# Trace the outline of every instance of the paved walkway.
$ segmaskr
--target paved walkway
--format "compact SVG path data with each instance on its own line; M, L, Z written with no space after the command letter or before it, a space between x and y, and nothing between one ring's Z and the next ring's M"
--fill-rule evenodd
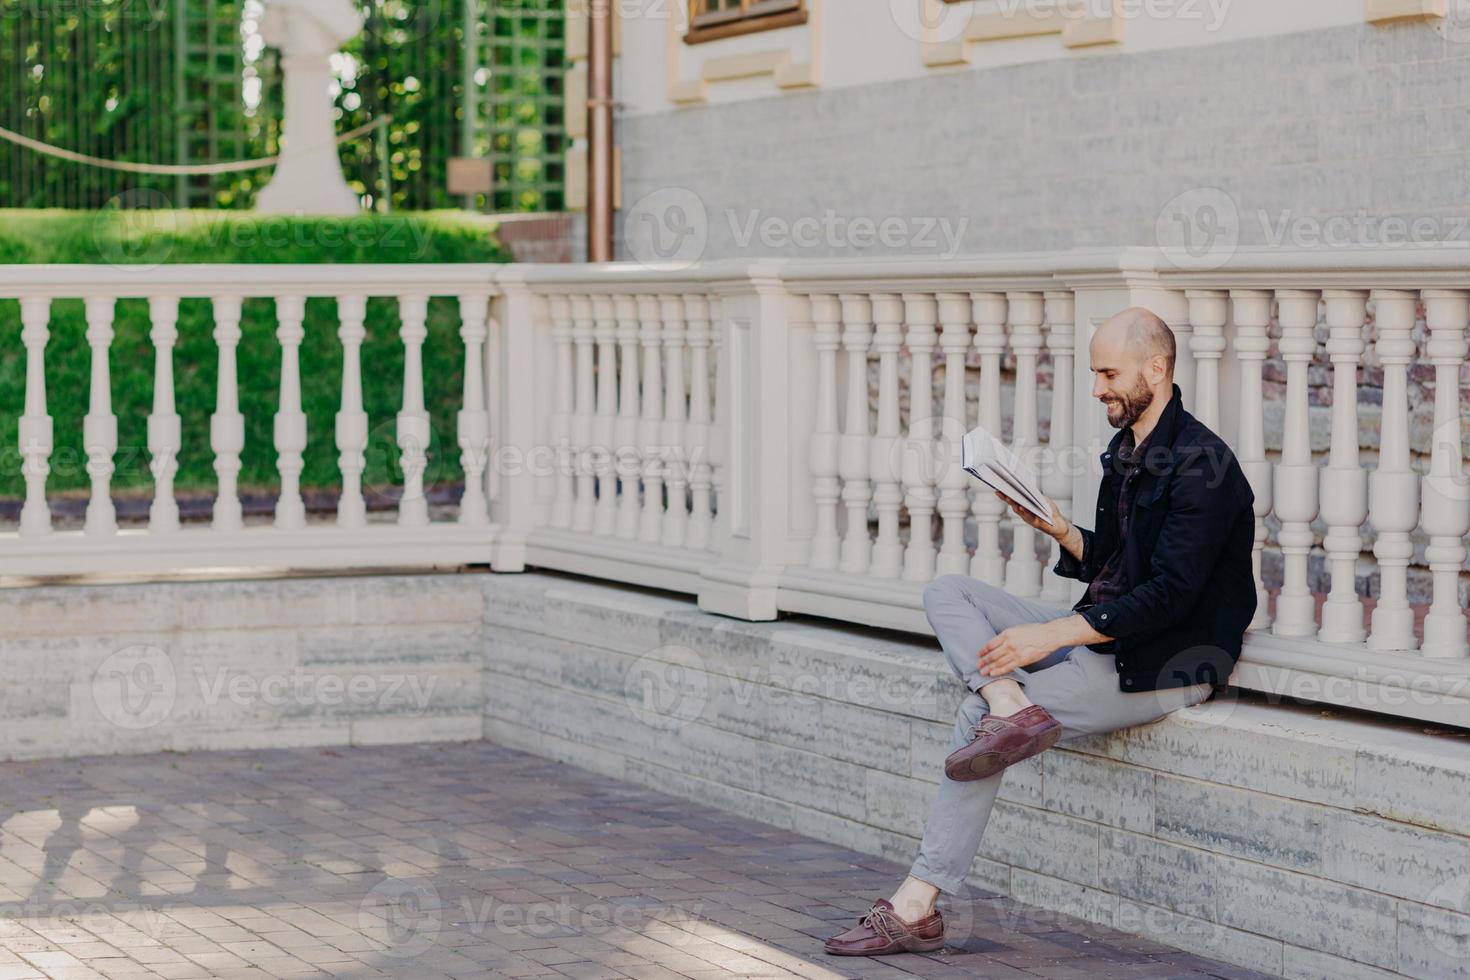
M483 742L393 747L177 754L0 764L5 807L0 826L0 978L33 977L483 977L662 978L773 977L1240 978L1256 976L1141 939L991 897L964 903L950 923L951 947L936 955L841 961L822 954L819 940L852 922L903 870L891 863Z

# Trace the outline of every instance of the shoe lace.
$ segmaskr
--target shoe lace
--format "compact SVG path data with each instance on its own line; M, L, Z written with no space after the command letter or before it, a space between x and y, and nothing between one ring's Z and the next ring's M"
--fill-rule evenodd
M901 922L893 912L888 909L875 904L860 921L862 925L873 929L886 939L891 940L906 931Z

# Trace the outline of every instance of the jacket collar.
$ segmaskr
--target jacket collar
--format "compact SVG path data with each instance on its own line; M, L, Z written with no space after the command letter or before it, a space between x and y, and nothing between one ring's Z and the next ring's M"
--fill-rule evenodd
M1170 399L1154 428L1146 440L1145 454L1142 463L1145 471L1157 475L1167 471L1174 464L1173 443L1181 421L1180 417L1183 412L1181 391L1177 383L1172 383ZM1119 429L1100 458L1104 473L1110 472L1126 429Z

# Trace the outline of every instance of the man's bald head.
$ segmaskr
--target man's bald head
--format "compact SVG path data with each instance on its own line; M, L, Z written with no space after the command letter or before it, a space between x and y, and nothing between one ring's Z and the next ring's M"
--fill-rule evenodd
M1176 353L1174 333L1156 314L1140 306L1124 310L1110 318L1095 331L1090 346L1092 369L1096 375L1092 394L1108 407L1108 421L1115 427L1131 426L1141 418L1158 397L1160 406L1170 398Z
M1156 355L1165 358L1166 375L1172 380L1176 356L1176 340L1173 332L1164 321L1151 311L1142 307L1133 307L1124 310L1107 320L1098 330L1096 337L1105 339L1109 345L1118 344L1140 367Z

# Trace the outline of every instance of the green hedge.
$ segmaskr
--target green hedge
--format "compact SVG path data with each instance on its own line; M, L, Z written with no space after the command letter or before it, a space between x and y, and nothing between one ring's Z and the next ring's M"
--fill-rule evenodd
M369 216L341 220L270 218L214 212L0 212L0 263L239 263L494 262L506 260L490 223L451 215ZM82 446L82 420L88 409L90 362L82 300L70 299L53 302L46 361L48 406L54 420L55 440L48 491L78 490L90 486ZM145 423L153 401L153 354L146 300L120 300L111 355L113 410L119 421L114 490L143 490L152 486ZM184 428L177 485L180 490L214 490L208 419L214 410L217 362L211 306L206 298L181 301L175 357L176 405ZM247 428L240 480L243 489L267 490L279 486L271 427L279 390L280 356L272 300L245 300L238 360L240 401ZM309 423L302 485L309 489L339 486L333 419L340 405L341 353L334 299L309 299L301 355L302 400ZM394 417L401 406L403 355L395 302L375 298L368 303L367 337L362 350L364 401L371 425L366 486L394 486L400 481ZM427 482L441 485L461 480L454 416L460 407L463 362L457 303L452 297L432 298L424 354L425 396L433 427ZM16 427L24 404L25 364L18 302L0 299L0 496L23 495Z

